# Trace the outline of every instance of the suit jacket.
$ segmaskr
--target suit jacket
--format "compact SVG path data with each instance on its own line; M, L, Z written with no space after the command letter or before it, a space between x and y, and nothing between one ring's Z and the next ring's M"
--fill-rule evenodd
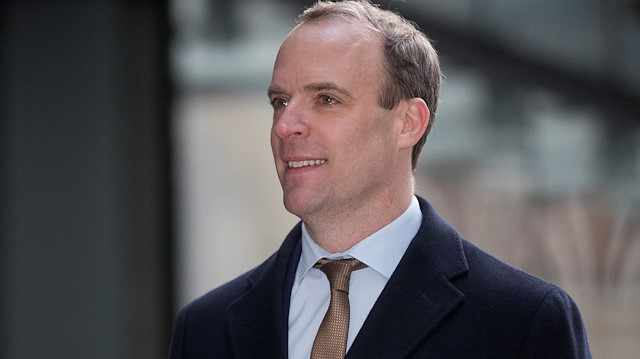
M423 219L419 230L371 311L345 358L591 358L581 315L575 303L562 289L503 263L460 237L456 230L439 216L426 200L419 198ZM289 234L279 250L258 267L195 300L181 311L176 321L171 350L171 358L287 358L289 298L295 271L300 255L300 223Z

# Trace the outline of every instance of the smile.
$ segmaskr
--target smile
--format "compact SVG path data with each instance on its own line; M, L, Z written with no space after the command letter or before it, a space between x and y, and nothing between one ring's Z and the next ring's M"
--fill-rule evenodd
M319 160L312 160L296 161L292 161L288 162L288 167L291 168L297 168L309 166L314 166L323 164L327 161L326 160L322 160L318 159Z

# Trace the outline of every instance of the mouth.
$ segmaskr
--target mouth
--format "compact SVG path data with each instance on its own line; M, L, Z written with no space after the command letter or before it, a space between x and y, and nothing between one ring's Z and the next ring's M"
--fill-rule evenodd
M327 161L323 159L318 159L314 160L293 161L291 161L287 162L289 168L299 168L313 166L318 166L323 164Z

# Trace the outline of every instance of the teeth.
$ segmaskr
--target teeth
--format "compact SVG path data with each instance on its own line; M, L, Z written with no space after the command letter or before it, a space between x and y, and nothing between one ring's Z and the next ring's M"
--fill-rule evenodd
M292 161L288 162L289 169L290 168L297 168L309 166L319 165L323 164L327 161L326 160L322 160L318 159L319 160L314 160L296 161Z

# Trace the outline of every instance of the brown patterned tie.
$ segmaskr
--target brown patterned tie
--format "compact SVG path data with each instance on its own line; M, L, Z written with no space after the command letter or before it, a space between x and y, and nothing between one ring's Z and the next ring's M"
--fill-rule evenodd
M368 266L354 258L348 259L331 260L324 258L318 261L314 266L325 273L330 283L331 293L330 305L324 318L320 326L312 348L311 359L333 359L344 358L346 352L346 348L350 314L349 305L349 284L352 271L362 269Z

